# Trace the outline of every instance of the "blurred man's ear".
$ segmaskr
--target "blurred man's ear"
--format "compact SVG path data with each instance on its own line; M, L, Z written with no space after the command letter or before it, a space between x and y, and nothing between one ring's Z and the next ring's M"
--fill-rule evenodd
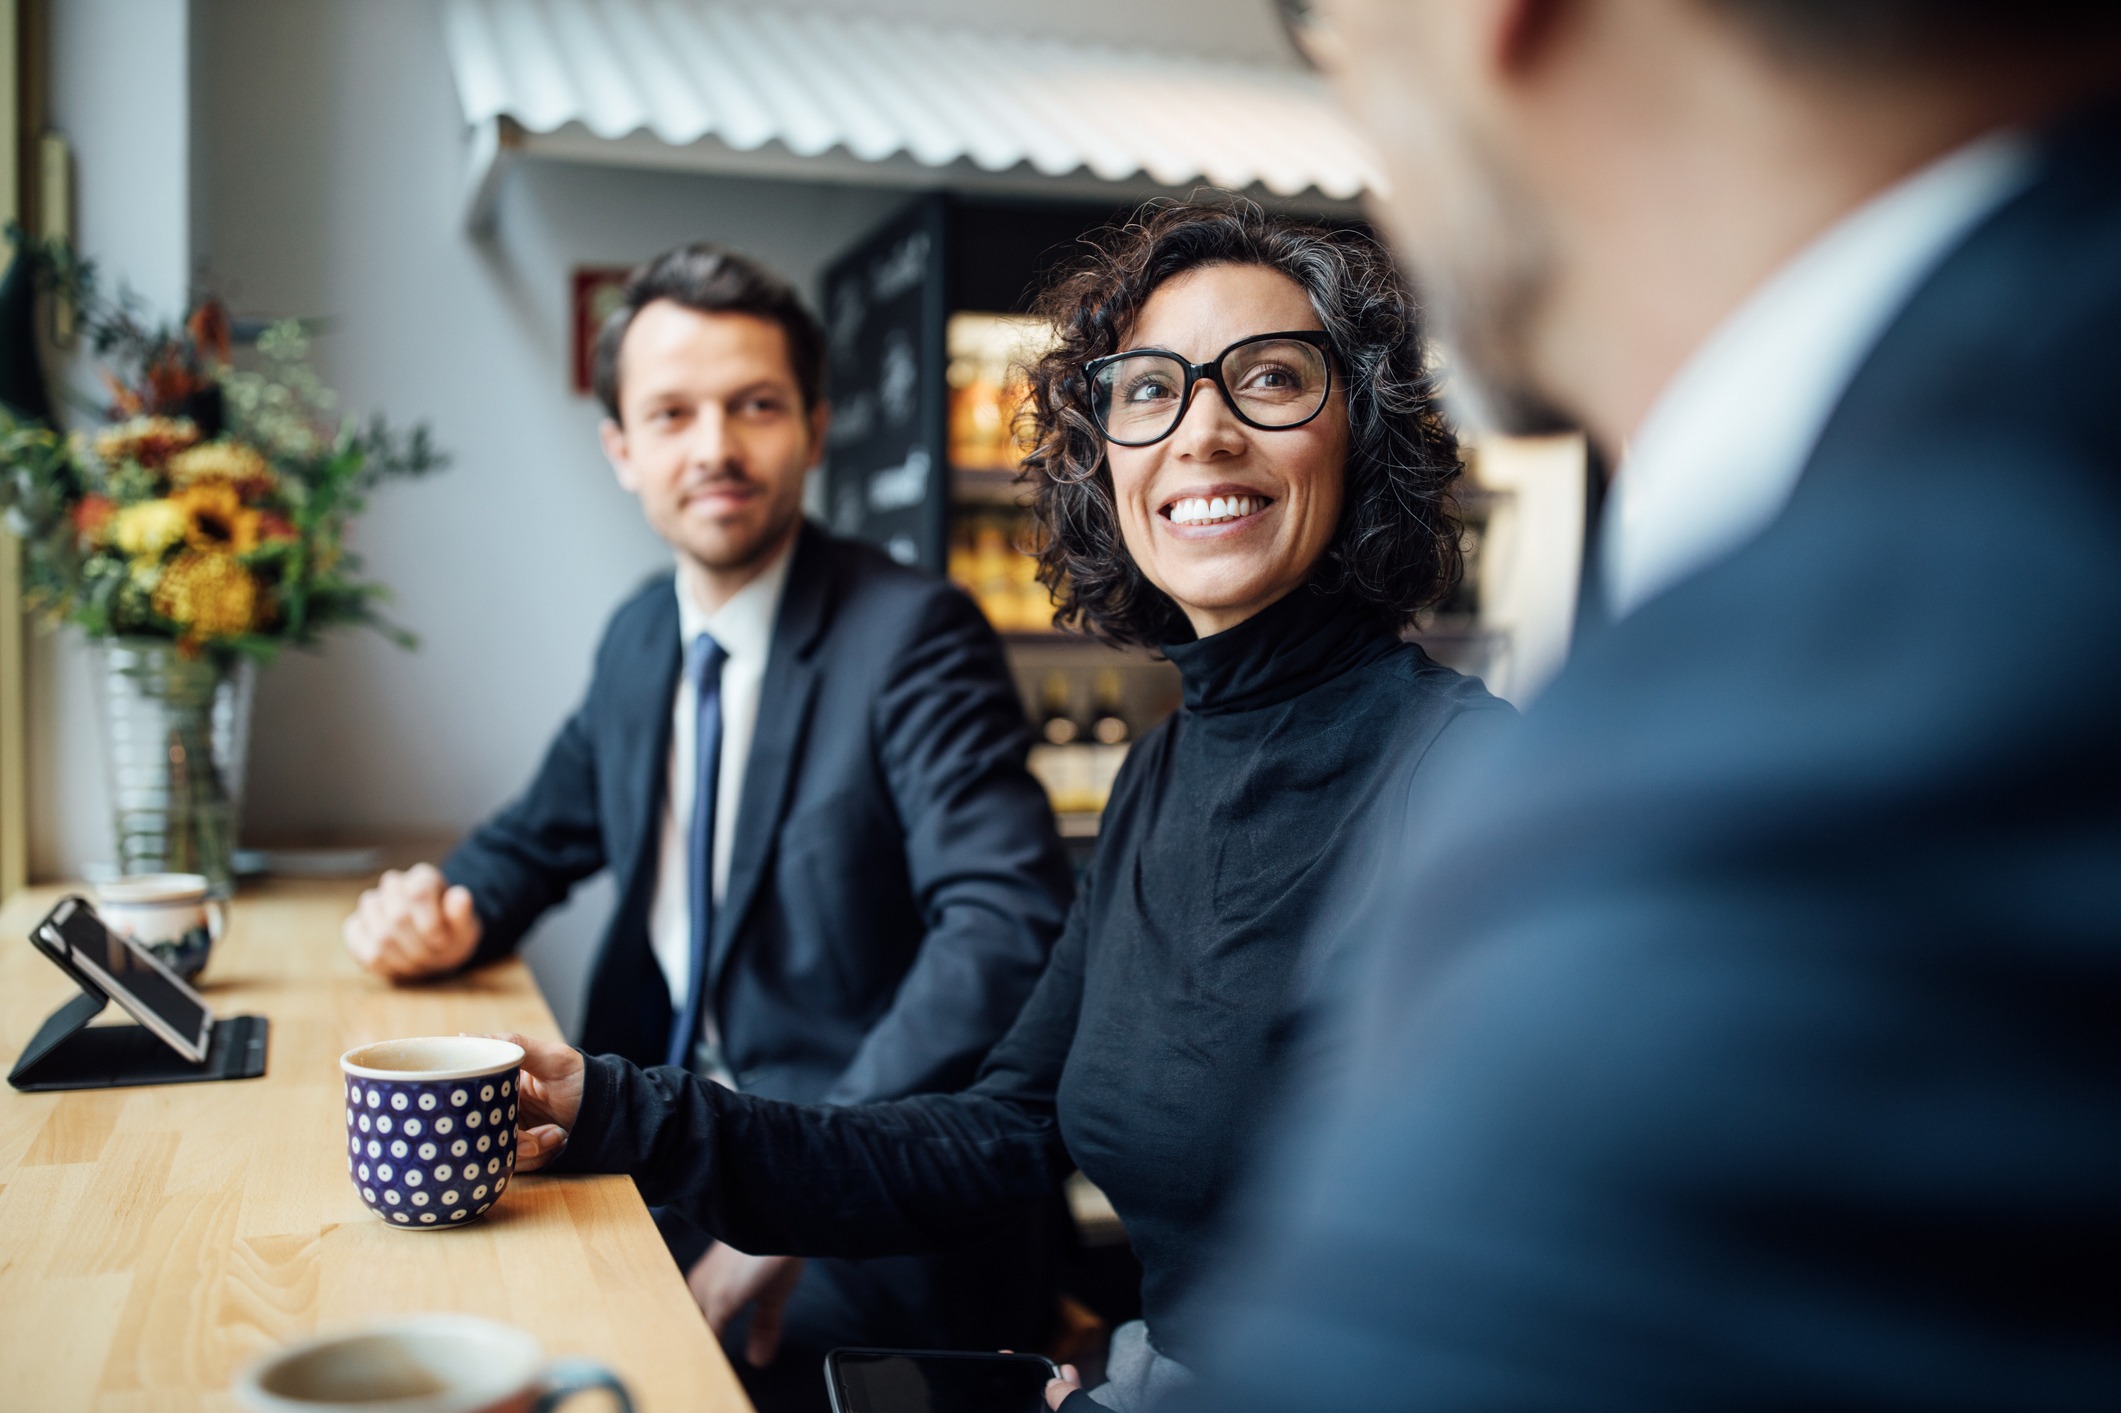
M630 493L638 493L637 481L631 469L626 437L623 427L615 419L605 418L599 423L599 435L601 447L620 485Z
M1507 72L1518 72L1539 62L1551 41L1570 23L1582 23L1584 6L1581 0L1488 0L1486 17L1491 38L1490 51L1499 67Z
M821 464L825 454L831 418L830 404L821 400L811 411L809 415L811 446L810 470Z
M1455 28L1483 63L1499 74L1520 73L1543 59L1550 44L1567 26L1584 22L1587 0L1444 0L1449 8L1429 20L1442 19ZM1337 3L1300 0L1303 17L1290 19L1292 38L1306 58L1329 74L1340 71L1349 60L1348 41L1338 20L1342 11L1391 9L1405 0L1341 0ZM1393 22L1414 23L1413 16Z

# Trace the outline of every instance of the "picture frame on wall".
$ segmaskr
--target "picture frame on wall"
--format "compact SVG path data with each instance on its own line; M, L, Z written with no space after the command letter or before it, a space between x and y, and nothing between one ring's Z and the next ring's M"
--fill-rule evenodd
M572 272L571 323L571 390L579 396L593 393L593 363L596 336L604 321L620 303L632 266L581 266Z

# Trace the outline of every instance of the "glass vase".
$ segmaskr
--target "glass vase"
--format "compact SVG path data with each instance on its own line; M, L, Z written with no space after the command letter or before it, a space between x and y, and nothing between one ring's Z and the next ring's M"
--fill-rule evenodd
M206 876L213 896L227 898L234 890L233 858L240 819L255 671L251 660L218 661L210 655L184 656L173 641L122 637L101 644L102 735L115 829L118 867L122 874L191 873Z

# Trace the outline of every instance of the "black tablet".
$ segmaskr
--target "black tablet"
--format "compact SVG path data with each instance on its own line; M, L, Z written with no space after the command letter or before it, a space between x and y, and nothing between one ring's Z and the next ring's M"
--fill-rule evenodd
M92 987L114 999L145 1028L196 1064L206 1060L215 1018L202 996L132 938L110 932L85 900L71 896L61 901L33 933L33 941L80 982L85 977Z

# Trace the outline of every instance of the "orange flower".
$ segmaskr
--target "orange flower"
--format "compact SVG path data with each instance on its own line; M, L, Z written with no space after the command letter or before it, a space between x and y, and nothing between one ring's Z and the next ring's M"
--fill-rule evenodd
M237 441L223 440L190 447L173 456L167 464L172 482L177 487L218 483L232 487L238 496L248 498L270 492L277 483L274 472L264 456L251 446Z
M173 346L169 346L149 359L143 372L145 389L135 391L146 411L179 408L212 386L211 377L193 368L181 350Z
M187 320L186 329L195 349L210 362L223 365L230 361L232 350L232 325L226 310L219 301L209 299L198 305Z
M105 529L118 509L114 501L101 495L89 494L73 507L72 518L77 533L82 539L92 541L100 539Z
M299 537L296 527L284 516L274 511L259 511L258 534L261 541L293 540Z
M237 636L249 630L258 619L261 597L256 581L233 554L186 549L166 568L151 598L156 611L180 625L185 641L194 644L212 638Z

